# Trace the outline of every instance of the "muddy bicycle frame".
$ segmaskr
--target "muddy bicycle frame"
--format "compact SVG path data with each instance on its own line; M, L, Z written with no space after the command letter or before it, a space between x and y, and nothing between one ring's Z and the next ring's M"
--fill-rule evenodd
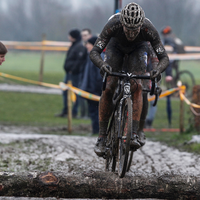
M104 91L106 87L106 82L107 76L114 76L119 78L118 81L118 86L117 86L113 97L114 109L111 116L109 122L110 120L107 130L107 135L112 135L111 130L113 126L113 123L117 123L117 132L118 132L117 136L117 140L122 141L122 140L126 140L127 144L126 145L126 152L124 155L121 151L121 142L117 142L119 146L117 151L119 151L117 154L115 148L117 143L113 142L113 136L108 140L108 144L106 152L104 156L106 160L106 170L109 170L109 166L112 159L113 160L112 169L112 171L115 171L116 163L116 155L118 158L118 173L120 178L123 178L128 168L131 168L130 167L130 163L132 159L132 153L129 161L128 161L130 140L133 140L133 136L132 131L131 133L124 136L122 134L122 128L124 132L124 130L121 125L124 123L120 120L122 120L124 116L122 116L124 111L122 111L124 108L125 102L129 101L129 108L131 104L132 106L132 96L130 79L134 80L136 84L138 84L136 80L134 79L151 79L149 75L135 75L132 73L127 73L123 71L121 72L112 72L108 74L105 72L103 79L103 86L102 90ZM157 82L156 84L157 79L153 79L155 80L152 80L152 85L151 90L144 90L142 91L149 92L150 92L150 96L151 95L155 94L156 97L154 102L154 106L156 105L158 98L158 93L153 91L157 91ZM132 118L132 109L131 107L131 111L128 115L130 114L129 118ZM136 89L132 92L134 93L138 88L137 86ZM117 119L115 116L116 111L117 113ZM130 162L129 163L127 169L127 162ZM132 120L130 123L132 124Z

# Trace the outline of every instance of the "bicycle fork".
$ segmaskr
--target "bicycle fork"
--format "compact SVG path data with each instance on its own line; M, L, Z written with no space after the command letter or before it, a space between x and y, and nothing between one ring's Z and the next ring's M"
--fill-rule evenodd
M130 88L131 84L128 82L129 83L124 83L124 93L122 98L119 103L118 116L118 138L122 140L124 139L124 143L126 139L126 134L125 136L121 136L121 125L122 117L126 117L126 116L122 116L122 106L126 98L131 98L131 92ZM134 140L132 131L131 134L131 138L129 139ZM125 126L127 127L128 126L127 122L128 123L127 121ZM127 115L129 114L127 110L127 114L126 112Z

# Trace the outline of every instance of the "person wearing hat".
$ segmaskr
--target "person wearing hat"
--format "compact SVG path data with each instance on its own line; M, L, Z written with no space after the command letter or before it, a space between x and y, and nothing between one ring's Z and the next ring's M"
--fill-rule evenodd
M172 47L173 50L172 51L173 54L185 53L183 42L173 33L172 28L168 25L164 27L163 27L161 31L162 38L163 42L164 45L168 45ZM165 80L167 88L168 89L170 89L172 86L173 80L173 76L172 69L175 69L173 70L178 71L179 65L179 60L170 60L169 64L166 69L165 74ZM171 103L171 95L170 95L166 97L167 99L166 104L167 110L167 114L169 127L171 127L172 110Z
M102 90L102 77L100 73L100 69L96 67L90 59L88 53L87 61L85 67L85 68L81 89L95 95L101 96ZM99 111L98 109L99 103L98 101L88 100L90 99L87 100L88 104L88 112L92 122L92 134L98 134L99 132ZM92 36L91 38L86 41L86 47L89 54L94 45L97 38L96 36ZM101 54L103 60L104 57L104 53Z
M81 34L79 30L77 29L73 29L69 31L68 38L71 43L71 45L68 51L67 50L66 58L64 64L64 69L66 73L64 80L64 83L66 83L70 80L72 81L72 85L75 87L79 87L80 85L81 77L81 73L83 72L86 61L87 55L87 51L86 47L83 46L81 39ZM68 112L67 103L67 90L63 92L63 108L61 112L61 113L55 115L55 116L60 117L66 117ZM78 105L79 97L77 96L75 104L74 103L72 111L72 115L75 119L77 117L78 109Z

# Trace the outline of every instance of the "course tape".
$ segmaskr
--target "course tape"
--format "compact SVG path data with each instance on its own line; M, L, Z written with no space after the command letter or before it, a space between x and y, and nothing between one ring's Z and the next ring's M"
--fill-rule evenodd
M88 99L96 101L98 101L100 100L100 96L95 95L82 90L71 85L60 82L59 85L47 83L32 80L19 77L15 76L0 72L0 76L8 78L25 82L43 86L60 89L64 90L68 90L69 89L76 94ZM162 93L159 97L160 98L162 98L172 94L173 93L177 91L179 91L180 99L185 101L186 103L187 104L195 108L200 108L200 105L195 104L190 102L184 95L186 88L185 86L178 86L180 87L170 89ZM153 101L155 98L155 96L148 98L148 101ZM72 94L72 101L75 101L75 97L73 93Z
M60 84L59 85L53 84L37 81L32 80L19 77L15 76L0 72L0 76L7 78L13 79L16 80L25 82L34 84L44 86L53 88L60 89L64 90L71 89L71 91L85 98L96 101L99 101L100 97L96 95L86 92L71 85L63 83L64 82L60 82ZM74 96L72 92L72 100L74 101L75 96L74 98Z
M185 101L187 105L188 103L188 105L193 107L196 108L200 108L200 105L192 103L187 99L181 90L179 91L180 99Z

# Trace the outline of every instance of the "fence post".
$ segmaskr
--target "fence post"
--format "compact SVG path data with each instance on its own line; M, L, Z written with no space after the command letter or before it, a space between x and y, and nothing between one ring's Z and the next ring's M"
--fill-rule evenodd
M184 85L183 86L181 81L178 81L177 85L179 88L180 104L180 112L179 121L179 125L180 133L182 134L184 131L184 101L183 97L182 93L183 94L185 93L185 89L186 89Z
M182 98L180 98L180 133L182 134L184 131L184 102Z
M71 133L72 131L72 93L71 88L68 88L67 94L68 92L67 98L68 112L68 132ZM68 81L68 85L72 85L72 82L70 81Z
M46 40L46 34L43 34L42 37L42 45L41 56L40 67L39 78L39 82L43 82L43 75L44 61L45 50L43 49L45 40Z
M200 132L200 109L198 108L194 108L192 109L194 116L194 127L197 132ZM193 89L192 102L198 105L200 105L200 85L196 85L192 87L194 88Z

